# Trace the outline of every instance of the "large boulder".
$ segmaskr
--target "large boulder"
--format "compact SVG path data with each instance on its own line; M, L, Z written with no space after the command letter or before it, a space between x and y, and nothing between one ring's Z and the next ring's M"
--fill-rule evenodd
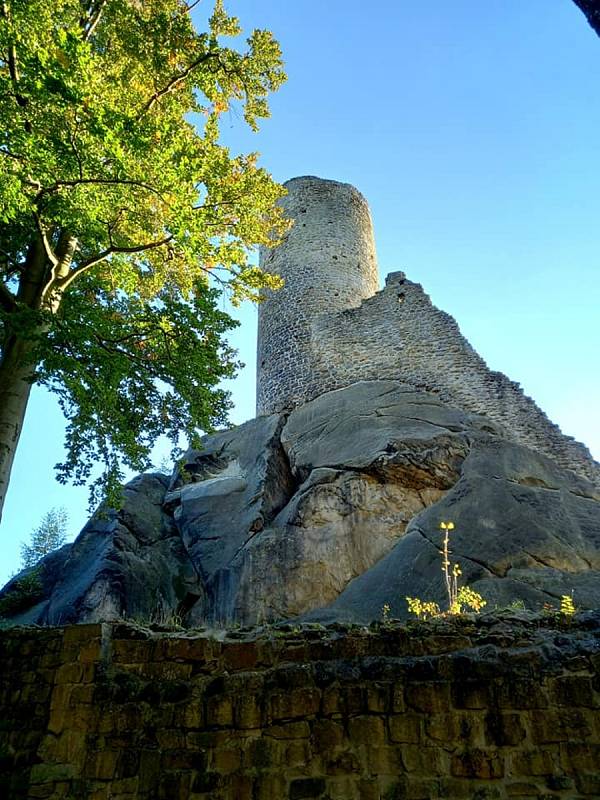
M294 483L286 456L280 441L280 434L285 418L278 414L258 418L236 428L206 437L201 450L188 451L165 499L165 507L170 511L187 552L202 578L206 593L200 612L204 618L217 623L226 623L241 618L252 621L256 619L256 609L249 609L242 613L237 600L240 592L238 564L250 553L252 540L271 523L293 494Z
M9 617L23 621L54 623L125 616L149 618L172 615L191 624L257 623L297 617L367 622L380 617L385 603L393 616L408 617L406 596L447 603L440 554L442 521L453 521L450 562L459 564L463 581L481 594L490 608L521 601L533 609L559 604L562 595L572 595L577 607L596 607L600 596L600 498L593 485L538 453L513 442L510 432L485 418L450 407L437 396L394 381L368 381L325 394L286 415L262 416L234 429L207 436L201 449L189 451L169 484L165 476L144 475L128 485L123 509L92 520L72 545L47 558L40 567L41 582L26 608L10 583L0 597L0 609L7 596L17 600Z
M447 606L444 579L441 569L442 521L452 521L455 527L450 536L451 562L458 563L462 573L461 580L483 596L489 608L502 607L521 601L529 608L559 607L561 595L572 595L578 608L598 608L600 594L600 499L592 486L568 471L558 469L545 457L502 439L477 436L472 440L470 453L463 463L460 480L435 504L415 516L394 548L372 568L351 582L332 604L313 613L312 617L322 620L349 620L366 622L379 616L384 604L390 605L390 615L402 618L408 616L406 596L435 601L443 608Z

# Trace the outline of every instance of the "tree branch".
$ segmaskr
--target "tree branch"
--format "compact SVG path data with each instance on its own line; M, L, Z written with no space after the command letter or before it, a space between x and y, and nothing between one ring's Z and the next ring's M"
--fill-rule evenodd
M5 146L0 146L0 154L18 161L22 161L23 157L14 153L13 153L5 148Z
M4 311L9 312L13 311L16 307L16 299L12 293L4 284L0 282L0 306Z
M53 311L57 310L61 300L61 290L56 294L56 288L62 289L61 281L69 275L71 264L75 253L78 248L78 243L76 238L68 230L62 229L55 249L56 263L52 265L49 276L43 291L43 298L49 298L51 308Z
M97 334L93 334L99 347L111 355L115 355L115 354L124 356L133 363L136 363L146 369L155 378L160 379L163 377L161 373L155 369L151 363L145 358L138 356L127 350L114 346L110 346L102 337Z
M1 248L0 249L0 255L4 257L7 266L10 272L18 272L22 270L24 265L15 260L15 258L7 251Z
M83 166L81 157L79 152L77 146L75 138L73 131L69 128L69 137L72 149L74 154L77 161L78 166L79 180L83 180Z
M90 10L90 16L89 20L82 20L82 26L84 29L83 41L87 42L93 34L99 22L108 0L99 0Z
M54 193L62 188L73 187L80 185L126 185L133 186L144 189L162 198L161 192L151 185L141 181L126 179L78 178L79 179L57 181L49 186L41 188L35 198L37 200L41 199L45 195Z
M45 253L52 266L55 267L58 263L58 259L53 251L47 236L46 231L37 212L34 211L33 214L37 229L44 247Z
M190 13L192 9L199 4L202 0L195 0L189 4L186 8L186 13Z
M81 274L90 269L97 264L107 259L110 255L118 253L137 253L158 248L167 244L174 238L170 235L161 240L130 247L125 247L111 246L93 257L82 262L65 277L59 281L60 288L64 290Z
M8 62L9 74L14 90L14 97L19 107L23 110L28 104L28 100L19 90L20 77L17 56L16 47L13 40L8 43ZM2 15L8 25L12 22L8 3L4 0L2 3ZM30 121L25 117L24 124L26 132L30 133L32 129Z
M10 42L8 46L8 60L9 74L12 82L15 88L15 96L18 103L22 108L27 104L27 100L17 93L17 88L20 81L20 77L15 46L14 42ZM9 7L7 2L2 2L2 15L8 24L11 22Z
M185 69L180 73L172 77L165 86L154 94L147 102L138 116L139 118L152 109L156 102L166 95L173 91L199 66L211 58L218 57L217 53L208 52L200 56L196 59Z
M585 15L590 25L600 37L600 3L596 0L574 0L575 3Z

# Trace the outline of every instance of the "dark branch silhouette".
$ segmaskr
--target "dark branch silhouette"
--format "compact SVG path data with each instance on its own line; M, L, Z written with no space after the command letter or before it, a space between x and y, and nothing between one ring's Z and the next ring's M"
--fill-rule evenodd
M575 3L585 15L590 25L600 37L600 0L573 0Z

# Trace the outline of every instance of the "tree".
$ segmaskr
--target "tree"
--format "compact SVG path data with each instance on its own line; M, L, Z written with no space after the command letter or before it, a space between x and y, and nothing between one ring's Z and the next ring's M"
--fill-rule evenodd
M284 192L258 164L256 154L235 157L219 143L219 117L229 109L240 109L252 129L268 114L267 95L285 80L279 46L268 31L254 30L242 51L224 45L221 39L240 35L239 23L216 1L207 32L196 32L184 0L0 0L0 515L32 383L43 384L56 394L67 421L67 459L57 466L59 481L87 482L94 464L104 464L102 475L92 485L92 503L107 489L113 499L124 463L136 470L147 469L149 449L162 432L176 444L180 432L191 437L224 421L229 402L217 383L235 371L234 353L223 343L223 334L236 323L217 307L218 294L226 288L235 302L257 296L260 289L278 283L248 262L248 247L275 242L288 226L274 201Z
M600 2L597 0L574 0L575 3L585 15L589 23L596 33L600 36Z
M68 521L68 517L65 507L52 509L44 515L40 524L32 533L30 539L30 544L21 544L21 550L22 570L34 566L46 555L59 548L65 543L66 539Z

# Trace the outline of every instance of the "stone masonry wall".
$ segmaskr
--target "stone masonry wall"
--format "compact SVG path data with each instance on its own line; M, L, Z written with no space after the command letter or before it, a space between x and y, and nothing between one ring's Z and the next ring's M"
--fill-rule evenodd
M568 468L600 486L600 468L584 445L565 435L523 391L520 386L499 372L490 370L462 334L455 320L448 314L436 308L420 285L409 281L401 271L388 275L385 288L357 307L333 314L320 314L313 319L311 346L314 384L329 390L344 387L361 380L386 379L401 380L417 388L436 393L444 401L467 411L483 415L504 427L508 438L547 455L562 467Z
M0 796L8 798L147 800L437 800L441 798L579 799L600 797L600 613L591 611L577 619L486 616L475 623L468 618L404 627L393 624L368 628L277 628L252 639L250 631L233 633L223 642L197 632L160 633L125 625L82 625L61 629L11 629L0 632Z
M286 285L280 290L271 294L259 307L257 367L257 414L270 413L271 408L281 409L294 407L305 400L308 392L313 395L323 392L320 384L313 384L313 365L311 349L311 326L314 315L354 307L377 291L379 284L373 230L369 208L365 199L355 188L347 184L310 177L300 177L287 182L288 195L280 201L287 216L296 221L280 248L261 251L261 267L283 277Z
M453 317L434 307L420 285L409 282L400 271L389 276L385 290L378 293L376 256L370 214L366 201L351 185L310 177L289 180L283 205L295 224L281 247L261 253L261 266L284 277L286 287L268 297L259 310L257 385L257 414L268 414L291 409L326 392L363 380L396 379L438 394L442 399L467 411L483 414L505 427L509 438L539 451L600 486L600 468L584 445L563 434L522 390L502 373L491 371L461 333Z

